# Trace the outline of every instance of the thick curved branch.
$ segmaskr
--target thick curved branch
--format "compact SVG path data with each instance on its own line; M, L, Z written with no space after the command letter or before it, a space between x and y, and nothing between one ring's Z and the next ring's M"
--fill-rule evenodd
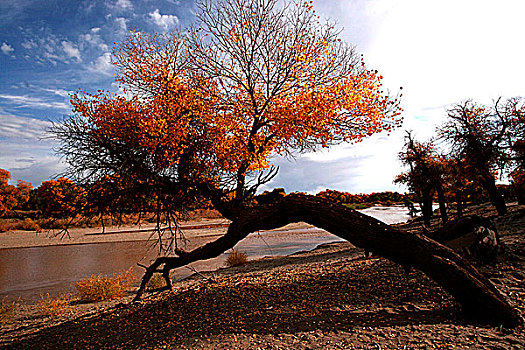
M462 306L465 313L472 319L498 325L502 324L511 327L521 324L521 318L494 286L470 264L450 249L424 236L401 231L370 217L327 200L307 195L288 195L276 203L247 209L233 221L225 235L215 241L177 257L158 258L147 270L135 300L140 299L147 283L154 271L164 264L164 270L183 266L194 261L213 258L234 246L251 232L273 229L295 222L303 221L319 227L347 240L356 246L375 253L407 267L411 266L422 271L449 292Z

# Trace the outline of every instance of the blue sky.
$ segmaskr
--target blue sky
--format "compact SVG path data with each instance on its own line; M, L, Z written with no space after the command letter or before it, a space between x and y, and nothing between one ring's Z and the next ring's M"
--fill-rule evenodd
M299 156L294 160L279 159L275 161L281 168L280 173L268 187L284 187L288 190L315 192L328 187L357 193L397 189L391 181L401 170L396 158L401 146L403 129L413 129L421 140L430 137L445 115L446 107L470 97L487 104L498 97L525 96L525 49L522 44L525 26L522 16L525 11L525 1L446 0L438 1L412 0L318 0L313 3L320 16L334 18L343 29L342 38L358 47L369 67L379 70L385 77L385 86L395 93L403 85L404 127L389 136L381 134L356 145L340 145L329 151ZM92 1L40 0L0 0L0 167L10 170L14 179L24 179L36 185L60 172L64 166L53 152L53 140L46 138L45 127L70 112L68 93L80 89L93 92L99 89L117 91L110 62L113 43L121 41L129 30L134 29L149 32L163 32L178 26L185 27L193 21L193 0L96 0Z

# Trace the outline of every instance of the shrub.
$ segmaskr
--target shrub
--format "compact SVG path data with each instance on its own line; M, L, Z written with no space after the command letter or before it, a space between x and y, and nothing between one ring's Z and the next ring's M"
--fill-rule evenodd
M15 230L31 231L42 232L41 228L36 222L29 218L22 221L9 219L10 220L0 220L0 232L5 232Z
M166 286L165 280L162 274L158 273L154 273L147 285L148 290L149 289L157 289ZM175 279L175 271L171 271L170 274L170 278L173 282Z
M157 289L165 286L165 280L162 274L156 273L151 277L147 285L147 288L152 289Z
M232 252L227 256L226 263L228 267L233 267L245 265L248 262L248 258L246 254L237 250L233 249L232 248Z
M111 277L98 275L92 275L90 278L76 282L75 285L78 294L81 299L87 301L100 301L116 299L124 296L126 291L131 285L135 281L135 277L130 270L122 273L116 274Z
M49 316L57 316L61 315L69 310L72 298L69 294L61 295L57 297L51 297L48 292L46 295L41 295L41 299L37 302L37 306L41 313L41 314Z
M359 203L344 203L343 205L349 208L354 210L365 209L369 207L368 205Z
M25 220L21 222L19 227L16 228L18 229L27 231L31 231L42 232L42 230L38 224L30 218L26 218Z
M5 298L0 299L0 323L4 322L12 318L17 308L17 306L16 302L8 300L7 297L3 297Z

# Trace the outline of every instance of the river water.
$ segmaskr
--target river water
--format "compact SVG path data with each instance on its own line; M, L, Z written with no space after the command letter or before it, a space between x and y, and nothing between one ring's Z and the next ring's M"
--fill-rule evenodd
M157 256L157 251L147 241L136 241L134 242L121 242L69 245L22 248L0 249L0 297L19 298L24 302L34 302L47 293L53 296L74 290L72 285L76 281L87 278L94 274L109 275L130 269L139 277L143 273L143 269L136 266L138 262L147 265ZM234 248L246 253L251 260L268 256L282 256L305 250L310 250L323 243L341 241L341 239L321 229L311 228L299 230L263 231L252 233ZM410 217L406 208L394 206L392 207L373 207L359 211L390 224L407 221ZM223 267L227 256L228 251L217 258L196 262L187 267L178 268L175 275L181 279L196 271L214 270ZM214 239L214 237L193 237L187 249L192 249Z

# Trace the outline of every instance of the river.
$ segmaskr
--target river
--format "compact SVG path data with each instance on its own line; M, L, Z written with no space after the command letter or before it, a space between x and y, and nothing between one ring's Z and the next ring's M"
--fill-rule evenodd
M157 252L147 241L136 241L134 242L120 242L21 248L0 249L0 298L7 296L14 299L20 298L22 302L34 302L47 293L53 296L74 291L73 282L87 278L93 275L109 275L130 269L139 277L144 269L137 267L137 262L148 265L156 256ZM299 230L264 231L251 234L234 248L246 253L251 260L267 256L288 255L303 250L310 250L323 243L341 241L341 239L321 229L311 228ZM359 211L390 224L407 221L410 217L406 208L397 206L390 207L373 207ZM223 267L228 252L216 258L192 263L189 268L185 267L177 269L176 274L177 278L183 278L197 271L213 270ZM206 237L197 237L192 239L187 249L192 249L214 238Z

